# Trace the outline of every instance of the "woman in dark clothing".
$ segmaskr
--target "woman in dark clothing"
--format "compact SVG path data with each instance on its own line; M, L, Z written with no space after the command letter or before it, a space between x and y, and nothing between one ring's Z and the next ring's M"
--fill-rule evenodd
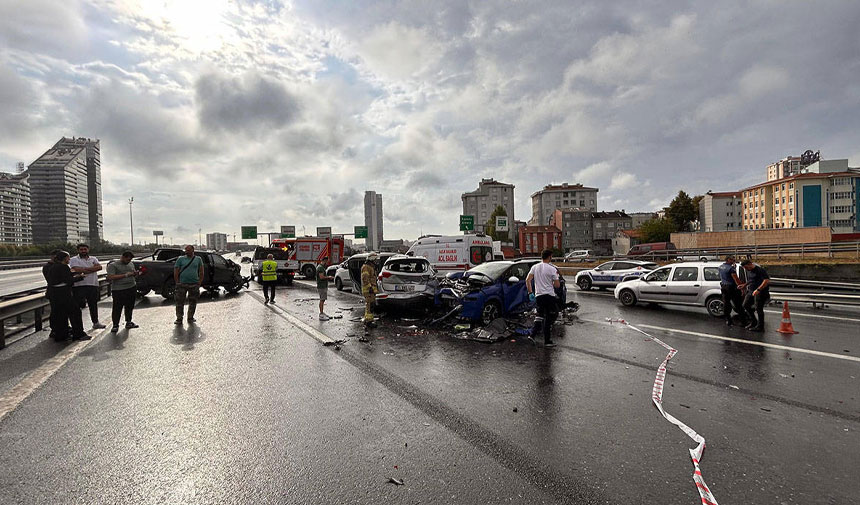
M88 340L92 338L84 332L81 311L74 298L72 285L83 276L75 276L69 267L70 255L64 251L57 251L50 262L42 270L47 283L46 294L50 302L51 310L51 337L57 340L73 339L78 340ZM69 323L71 323L71 333L69 333Z

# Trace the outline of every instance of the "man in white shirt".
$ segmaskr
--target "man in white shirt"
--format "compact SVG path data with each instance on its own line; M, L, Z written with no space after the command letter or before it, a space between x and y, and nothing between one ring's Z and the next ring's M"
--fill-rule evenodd
M99 322L98 313L98 303L100 296L98 277L97 272L103 269L98 260L98 259L89 255L89 248L87 244L79 244L77 248L79 254L71 258L69 264L73 272L84 273L84 278L74 284L73 290L76 301L81 309L88 305L93 326L93 329L100 329L106 327Z
M552 251L548 249L542 252L542 262L535 265L531 268L526 280L526 285L530 301L537 302L538 313L532 333L533 336L542 331L544 340L544 347L556 347L551 338L551 329L558 315L557 298L554 289L560 287L560 282L557 268L551 263Z

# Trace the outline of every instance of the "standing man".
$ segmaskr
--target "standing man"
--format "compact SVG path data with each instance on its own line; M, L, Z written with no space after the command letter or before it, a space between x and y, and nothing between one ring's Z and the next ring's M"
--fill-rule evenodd
M73 274L69 266L70 256L68 252L62 251L57 251L52 262L43 270L47 285L46 294L50 302L52 313L51 317L52 335L55 340L61 341L69 339L82 340L88 340L92 338L83 330L81 311L75 300L72 288L75 282L81 279L82 274ZM71 323L71 333L69 333L69 323Z
M732 306L741 318L743 327L748 324L747 314L743 306L743 299L740 287L742 282L739 278L735 267L736 263L735 256L727 255L724 263L720 265L719 270L721 292L724 309L724 313L726 321L726 325L733 326L732 315Z
M177 258L174 269L175 294L176 308L176 317L175 324L178 325L182 324L185 300L188 298L188 313L187 320L189 324L195 322L194 314L195 314L204 272L204 268L202 259L194 254L194 248L191 244L184 247L185 255Z
M112 333L117 333L119 329L120 315L124 311L127 330L140 327L132 321L132 315L137 293L135 277L139 275L131 261L134 256L131 251L124 251L119 261L109 263L106 270L107 278L111 283L112 309Z
M265 300L264 304L275 303L275 296L277 280L277 263L274 259L273 254L268 254L267 259L262 262L261 281L262 279L263 289Z
M70 265L72 272L84 274L83 279L75 283L73 288L74 296L78 304L81 309L88 305L92 323L92 329L98 329L105 328L105 325L99 322L98 313L98 303L100 295L98 276L97 272L103 270L98 259L89 255L89 248L87 244L79 244L77 247L78 254L70 259Z
M329 257L324 257L321 262L317 267L316 271L317 279L317 287L319 295L319 321L326 321L330 319L328 315L324 313L324 306L327 296L328 282L333 280L333 276L326 276L326 270L330 263L329 261ZM363 267L362 269L362 280L363 278Z
M748 259L742 262L741 265L747 272L747 281L744 286L746 290L743 306L750 318L750 322L746 327L752 331L759 332L763 331L764 323L764 305L770 299L769 290L770 279L765 269Z
M542 252L542 262L535 265L530 270L526 280L526 285L530 301L537 302L538 313L533 330L533 335L542 329L545 347L549 348L557 346L551 338L551 331L558 314L558 306L555 289L561 287L557 268L551 262L553 250L547 249Z
M370 253L361 269L361 286L362 294L365 300L365 312L363 321L367 326L371 326L375 325L372 308L378 290L377 281L377 275L374 262L378 260L379 256L375 253Z

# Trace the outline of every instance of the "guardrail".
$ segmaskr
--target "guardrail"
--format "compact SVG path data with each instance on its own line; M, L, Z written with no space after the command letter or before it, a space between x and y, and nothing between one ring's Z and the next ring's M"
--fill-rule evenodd
M24 268L42 267L50 258L48 257L33 257L24 259L18 258L0 258L0 270L8 270ZM93 254L103 262L119 259L122 255L118 254L97 255ZM142 257L153 254L151 252L142 252L134 254L139 257Z
M779 302L783 301L807 303L811 303L815 308L818 304L825 305L835 305L860 306L860 295L833 294L827 293L805 293L783 292L771 292L771 300Z
M43 323L50 313L50 304L45 294L45 287L38 292L28 291L28 294L15 298L0 301L0 349L4 348L6 344L7 333L6 322L11 319L15 319L16 323L23 323L24 317L32 314L33 319L32 323L17 328L11 334L19 333L33 327L37 331L42 331ZM109 282L103 274L99 279L100 297L109 296Z

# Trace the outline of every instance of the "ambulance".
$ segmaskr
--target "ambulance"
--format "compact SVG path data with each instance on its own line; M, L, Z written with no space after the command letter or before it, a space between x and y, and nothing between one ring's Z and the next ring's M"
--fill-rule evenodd
M464 235L446 236L430 235L419 238L410 248L406 254L410 256L420 256L425 257L439 274L468 270L473 267L486 262L493 261L494 257L492 238L480 233L472 235Z
M316 275L316 266L322 263L322 258L330 257L330 264L337 264L343 261L344 241L341 237L302 237L300 238L276 239L272 240L272 247L285 248L290 251L290 260L298 263L298 271L308 279L314 279Z

